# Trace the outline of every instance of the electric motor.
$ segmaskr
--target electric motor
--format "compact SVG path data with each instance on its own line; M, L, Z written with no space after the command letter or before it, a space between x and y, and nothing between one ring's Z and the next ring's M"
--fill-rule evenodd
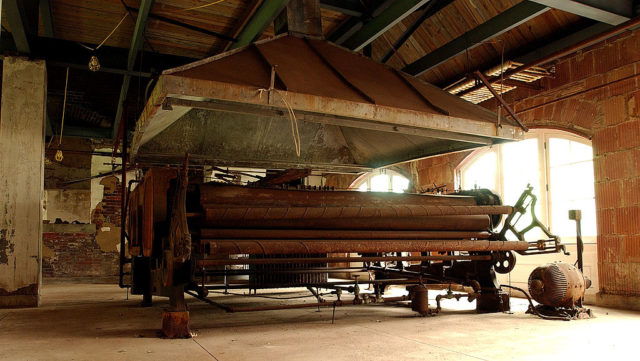
M575 267L571 265L563 263L553 263L535 268L529 277L528 284L529 292L534 300L546 306L572 308L576 306L580 306L586 290L591 285L591 281L587 278Z

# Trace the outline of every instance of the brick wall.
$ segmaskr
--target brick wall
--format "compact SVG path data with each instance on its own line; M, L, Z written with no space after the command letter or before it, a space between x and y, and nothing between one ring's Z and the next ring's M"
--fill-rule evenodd
M43 277L60 279L65 278L88 278L95 282L112 282L118 277L119 263L119 248L121 216L120 204L121 194L120 181L116 176L104 177L100 182L103 189L102 199L91 213L91 224L45 224L43 234ZM87 213L89 207L87 201Z
M115 251L104 251L96 240L96 230L94 225L88 224L45 224L43 235L43 256L42 269L43 277L50 278L90 278L95 281L103 281L115 279L118 275L119 253Z
M556 63L556 78L539 81L544 90L518 89L505 95L505 100L510 103L527 126L556 128L574 132L592 138L598 230L598 262L601 296L613 296L630 307L640 306L640 256L640 79L640 32L627 32L562 59ZM448 167L437 166L438 161L432 160L430 164L423 166L420 183L429 183L431 178L446 179L454 176ZM481 104L492 110L496 110L496 103L493 99ZM446 175L433 175L443 171ZM635 296L632 302L628 296ZM441 162L452 160L448 157Z
M472 151L464 151L466 152L461 152L449 154L442 156L429 158L418 161L416 165L416 169L418 174L418 190L421 191L438 186L446 186L447 193L455 191L455 169Z
M120 227L121 221L121 183L118 178L113 176L103 178L100 184L104 187L102 200L93 211L91 215L91 223L96 225L97 229L100 230L104 227Z

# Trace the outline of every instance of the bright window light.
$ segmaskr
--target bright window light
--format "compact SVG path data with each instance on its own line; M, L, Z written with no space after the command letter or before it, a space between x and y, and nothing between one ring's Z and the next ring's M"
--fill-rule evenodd
M487 188L495 191L501 195L504 204L514 205L527 185L532 185L537 198L536 213L540 221L549 226L551 232L562 237L575 238L575 222L568 219L568 211L572 209L582 210L582 235L595 242L596 230L593 160L592 148L587 141L564 132L546 130L530 132L529 138L519 142L507 143L478 151L463 163L458 170L458 183L462 189ZM528 212L517 224L516 228L522 228L531 222L531 216ZM541 232L536 234L529 232L526 237L534 239L542 236Z

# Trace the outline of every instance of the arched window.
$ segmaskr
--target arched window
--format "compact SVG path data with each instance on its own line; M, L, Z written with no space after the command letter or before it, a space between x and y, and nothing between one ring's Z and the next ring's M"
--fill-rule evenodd
M398 172L388 169L379 169L377 170L363 174L354 181L349 188L364 192L368 191L379 192L391 192L402 193L409 188L409 180Z
M482 188L489 188L501 195L505 204L514 204L527 184L531 184L538 199L537 210L539 219L551 228L552 232L563 237L575 237L575 222L568 220L568 209L578 209L582 210L582 236L596 237L595 199L594 190L593 155L590 141L567 132L555 130L531 130L523 141L504 144L482 149L474 152L457 167L456 174L457 188L465 189Z
M567 245L571 255L565 256L558 254L518 258L516 269L511 274L511 280L525 288L529 272L536 266L547 262L560 261L574 264L576 257L576 223L568 218L568 211L572 209L580 209L582 213L582 234L585 245L584 257L585 274L592 279L594 286L587 291L587 302L592 301L592 297L598 290L597 274L596 223L593 164L593 153L590 141L570 133L556 130L542 129L530 130L524 140L476 150L456 168L456 189L488 188L501 195L504 204L513 205L527 185L531 184L538 199L536 213L540 221L547 225L553 234L560 236L563 243ZM517 223L517 228L522 229L531 221L528 214ZM527 240L535 240L542 234L530 232L526 234ZM515 240L513 235L507 237Z

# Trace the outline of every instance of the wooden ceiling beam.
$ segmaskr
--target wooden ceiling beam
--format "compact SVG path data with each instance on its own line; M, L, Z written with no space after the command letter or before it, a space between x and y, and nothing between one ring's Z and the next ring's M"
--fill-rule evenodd
M50 0L39 0L39 8L40 18L42 22L44 35L50 38L55 38L55 33L52 13L51 11Z
M229 41L235 41L235 39L226 35L200 27L179 21L175 19L170 18L163 16L150 13L149 18L157 20L161 22L173 25L207 35ZM138 13L140 9L130 6L126 6L126 10Z
M431 0L405 0L395 2L379 14L363 24L361 28L341 45L355 51L359 51L365 46L369 44L399 22Z
M127 59L127 71L133 71L138 53L142 48L144 38L144 34L147 26L150 12L154 2L154 0L142 0L140 6L137 17L133 35ZM116 138L119 130L120 120L122 116L124 102L127 96L131 78L132 77L126 73L123 77L123 82L122 84L115 117L112 129L112 139Z
M508 31L549 10L546 6L527 1L523 1L501 13L455 39L406 66L402 70L411 75L418 76L430 70L452 58L474 48L482 43Z

